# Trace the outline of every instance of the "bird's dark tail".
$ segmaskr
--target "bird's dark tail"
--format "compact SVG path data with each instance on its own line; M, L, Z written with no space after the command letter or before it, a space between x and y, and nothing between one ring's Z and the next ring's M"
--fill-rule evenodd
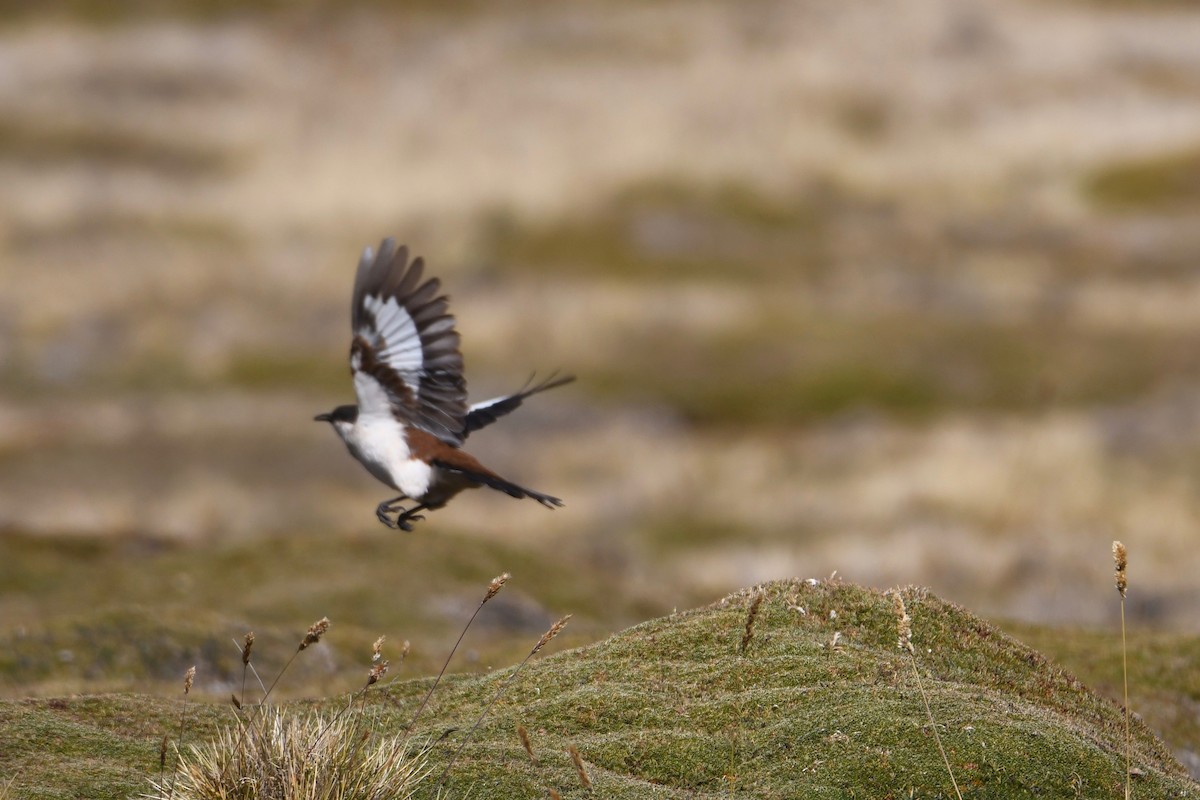
M468 469L441 461L434 461L435 465L447 470L459 473L477 483L505 493L517 499L532 498L548 508L562 507L564 503L561 499L520 486L504 479L489 471L480 471Z

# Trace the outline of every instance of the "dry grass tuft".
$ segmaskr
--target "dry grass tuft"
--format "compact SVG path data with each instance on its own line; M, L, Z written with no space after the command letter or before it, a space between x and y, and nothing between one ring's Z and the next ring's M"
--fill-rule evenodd
M401 736L381 737L363 746L358 718L339 715L330 720L319 714L292 716L276 708L268 708L253 730L238 726L224 728L215 739L179 753L178 778L170 788L171 796L184 800L237 797L243 800L312 800L337 797L341 800L375 800L382 797L409 798L428 772L425 750L409 751ZM161 797L169 789L159 784L153 797Z
M389 671L389 662L384 656L385 636L379 636L372 644L369 669L364 686L350 694L344 706L334 714L288 715L267 703L272 691L301 651L320 641L330 627L329 619L325 617L312 624L257 705L245 702L245 677L250 666L254 634L246 633L241 648L243 667L243 698L233 695L237 724L223 729L215 739L184 751L180 743L175 746L175 770L168 778L165 773L169 740L163 737L158 780L150 782L155 793L143 795L161 800L223 799L258 800L347 800L410 797L428 776L427 759L431 746L413 752L407 743L413 727L437 685L437 679L423 698L409 725L393 737L379 737L378 718L367 714L367 694ZM492 708L529 660L558 635L570 619L570 614L554 623L539 639L524 659L500 684L439 777L439 792L456 760ZM444 663L439 681L474 619L486 603L497 595L510 577L506 572L492 581ZM186 729L187 699L197 673L194 666L185 675L183 712L181 716L179 743ZM532 762L537 765L526 728L520 726L517 732ZM409 653L409 641L404 641L400 660Z
M367 691L388 672L389 662L383 658L384 637L377 638L372 646L371 665L365 684L332 718L322 714L290 715L266 704L272 691L299 653L321 640L331 625L327 616L310 625L297 648L256 705L250 706L234 695L237 724L221 730L215 739L186 749L175 746L175 769L169 781L164 779L167 745L165 736L160 754L159 781L150 781L155 792L144 797L216 800L235 797L241 800L371 800L410 797L427 773L427 749L411 753L406 744L407 734L375 739L370 722L365 728ZM254 633L246 633L241 647L244 697L246 669L250 667ZM180 743L186 728L186 701L196 673L194 666L185 674L184 709L180 730ZM351 714L356 694L360 701L357 714Z

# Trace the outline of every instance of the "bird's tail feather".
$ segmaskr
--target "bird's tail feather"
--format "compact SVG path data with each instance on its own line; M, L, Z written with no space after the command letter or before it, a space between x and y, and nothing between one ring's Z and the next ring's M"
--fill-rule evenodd
M480 472L441 462L434 462L440 467L457 472L478 483L507 494L517 499L532 498L548 508L562 507L565 503L559 498L526 488L506 480L491 472Z

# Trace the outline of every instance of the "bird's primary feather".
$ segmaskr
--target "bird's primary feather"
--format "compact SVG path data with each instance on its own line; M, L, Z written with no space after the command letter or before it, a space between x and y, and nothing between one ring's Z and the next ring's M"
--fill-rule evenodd
M449 445L460 446L465 435L467 408L460 339L437 278L423 281L423 261L419 258L409 262L407 247L396 248L394 240L385 239L376 255L368 247L360 260L353 293L351 367L361 412L365 415L389 413L402 422L428 432Z

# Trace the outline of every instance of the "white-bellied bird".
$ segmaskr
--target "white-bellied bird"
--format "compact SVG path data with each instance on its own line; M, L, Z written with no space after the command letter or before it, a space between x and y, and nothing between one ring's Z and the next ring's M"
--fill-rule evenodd
M330 423L352 454L373 476L401 494L378 505L376 515L386 526L412 531L412 523L424 518L416 512L441 508L463 489L487 486L517 498L531 498L550 508L563 505L558 498L522 487L499 476L461 448L468 435L516 409L531 395L572 382L575 377L553 375L537 384L530 381L518 392L468 406L459 335L437 278L423 280L423 259L409 260L408 249L389 238L382 241L378 253L366 247L359 262L352 299L352 340L349 360L358 405L343 405L314 419ZM406 500L416 504L405 509L401 504Z

